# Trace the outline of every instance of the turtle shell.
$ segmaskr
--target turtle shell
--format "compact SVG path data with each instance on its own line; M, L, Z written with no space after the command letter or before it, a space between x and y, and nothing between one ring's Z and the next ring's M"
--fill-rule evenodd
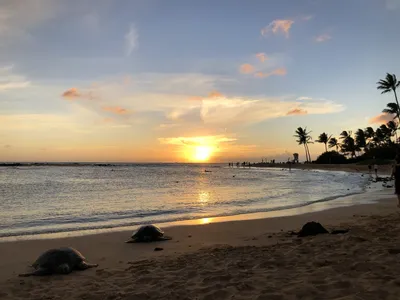
M32 266L37 269L38 267L52 270L56 269L59 265L66 264L73 268L85 260L85 257L77 250L73 248L69 247L62 247L64 248L52 249L45 252L41 255L39 257Z
M150 241L159 239L163 237L164 236L164 232L158 227L154 225L147 225L140 227L134 234L133 232L132 239L139 241Z

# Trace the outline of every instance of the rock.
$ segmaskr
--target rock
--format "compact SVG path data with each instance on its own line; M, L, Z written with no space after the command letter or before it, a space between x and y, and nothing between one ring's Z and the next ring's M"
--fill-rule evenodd
M324 234L329 233L320 223L312 221L313 222L310 222L306 223L298 233L297 235L298 237L313 236L320 234Z
M400 254L400 249L388 249L388 253L391 254Z

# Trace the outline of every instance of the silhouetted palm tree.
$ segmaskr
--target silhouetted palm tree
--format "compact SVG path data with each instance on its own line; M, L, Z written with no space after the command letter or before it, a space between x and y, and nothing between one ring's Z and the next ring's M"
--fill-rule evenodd
M378 86L377 88L378 90L382 90L381 94L392 92L394 93L397 106L396 114L400 123L400 118L399 103L397 97L396 88L400 86L400 82L398 82L395 74L391 74L387 73L386 77L383 81L383 79L378 82L377 81Z
M323 143L325 146L325 152L327 152L327 144L329 141L332 135L331 134L328 138L328 136L324 131L323 133L319 135L319 137L316 141L316 142L321 143Z
M352 136L352 131L343 131L340 135L341 140L342 138L341 151L345 154L350 154L352 158L353 157L356 155L356 150L357 152L359 148L356 146L354 138Z
M295 130L296 135L293 136L299 139L295 140L297 141L299 145L304 145L306 156L306 161L309 162L311 161L310 153L309 151L308 144L311 143L312 143L312 138L310 135L311 131L307 132L307 128L298 127L296 131Z
M399 109L398 105L396 103L392 102L388 103L386 108L381 112L389 114L393 114L396 116L393 119L397 118L397 113Z
M330 138L328 144L329 144L329 148L331 148L335 147L337 152L338 152L339 146L340 146L337 139L333 137L334 138Z
M397 130L398 128L396 122L392 121L390 121L387 123L387 127L391 130L392 134L392 136L395 136L395 140L396 142L398 141Z
M355 134L355 141L357 148L361 149L366 147L366 138L365 133L362 129L358 129Z

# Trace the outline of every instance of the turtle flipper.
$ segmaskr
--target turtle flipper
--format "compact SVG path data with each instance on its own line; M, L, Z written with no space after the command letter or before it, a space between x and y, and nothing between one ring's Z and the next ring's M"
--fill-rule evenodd
M158 237L157 240L160 241L172 240L172 237L166 236L160 236L162 237Z
M135 239L131 239L133 238L130 239L124 242L127 243L135 243L138 241Z
M51 270L43 268L40 268L32 272L28 273L24 273L17 275L20 277L38 276L52 275L50 274L52 274Z
M77 264L77 269L80 270L85 270L89 268L99 267L98 266L98 264L94 264L88 263L84 261L82 262L78 265Z

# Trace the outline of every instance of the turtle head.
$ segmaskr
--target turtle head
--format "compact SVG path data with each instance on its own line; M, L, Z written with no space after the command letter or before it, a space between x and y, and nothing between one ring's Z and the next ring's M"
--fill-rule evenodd
M57 272L61 274L67 274L71 272L71 269L69 265L67 264L62 264L57 267Z

